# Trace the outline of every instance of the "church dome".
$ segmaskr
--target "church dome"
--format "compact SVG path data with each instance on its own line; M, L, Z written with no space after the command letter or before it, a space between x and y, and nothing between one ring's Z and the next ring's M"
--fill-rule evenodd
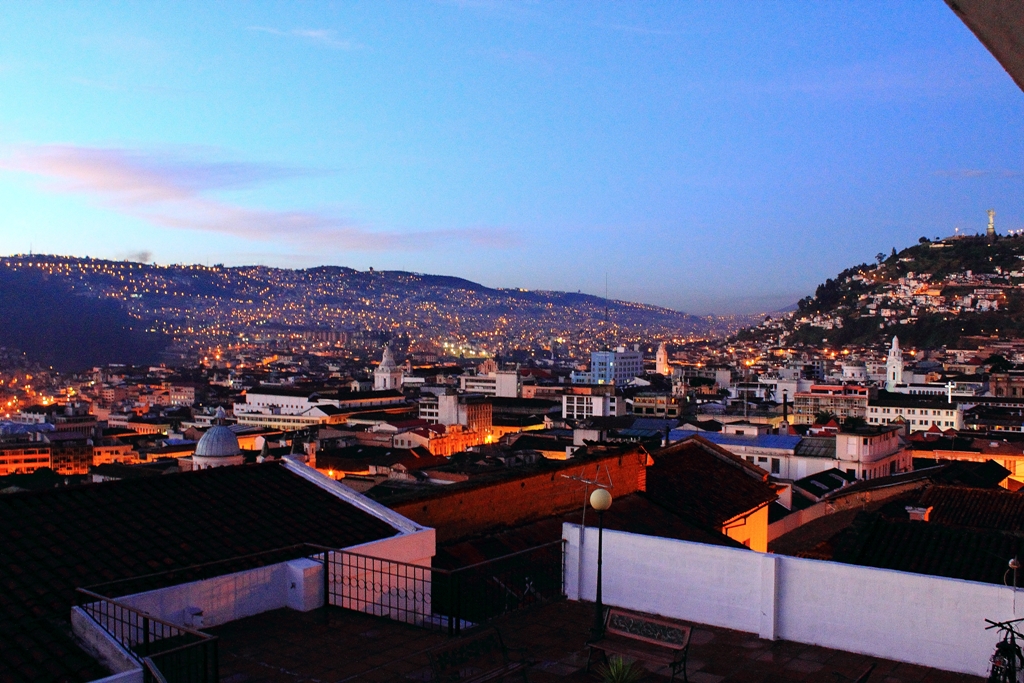
M230 457L240 455L241 451L237 438L233 431L224 425L217 425L210 428L200 439L196 447L195 455L202 457Z

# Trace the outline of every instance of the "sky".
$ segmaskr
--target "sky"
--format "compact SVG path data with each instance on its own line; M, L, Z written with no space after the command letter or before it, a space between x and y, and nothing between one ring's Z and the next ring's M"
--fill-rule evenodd
M983 230L993 207L999 233L1024 226L1024 94L942 0L887 2L524 2L397 0L387 2L303 3L7 3L0 20L0 254L35 252L156 262L297 267L331 265L457 275L491 286L590 292L638 301L698 314L771 312L791 305L841 270L929 237Z

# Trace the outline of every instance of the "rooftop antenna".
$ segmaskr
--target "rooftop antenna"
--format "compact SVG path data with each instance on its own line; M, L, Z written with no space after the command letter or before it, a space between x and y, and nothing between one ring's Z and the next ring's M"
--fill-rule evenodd
M577 595L582 595L583 565L583 552L585 525L585 520L587 505L591 491L591 487L609 489L614 487L608 466L604 465L607 484L601 483L601 467L599 464L594 479L586 479L585 474L586 467L582 468L579 475L571 475L563 474L559 476L584 484L584 494L580 527L579 532L579 545L577 579Z
M605 322L608 323L609 321L609 309L608 286L608 274L606 270L605 295Z

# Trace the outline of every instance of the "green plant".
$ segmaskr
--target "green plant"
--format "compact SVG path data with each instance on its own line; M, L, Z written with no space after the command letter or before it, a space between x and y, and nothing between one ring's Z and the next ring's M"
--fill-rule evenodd
M637 662L628 662L622 658L617 656L613 656L608 659L607 664L598 665L595 669L603 683L635 683L643 679L647 671Z

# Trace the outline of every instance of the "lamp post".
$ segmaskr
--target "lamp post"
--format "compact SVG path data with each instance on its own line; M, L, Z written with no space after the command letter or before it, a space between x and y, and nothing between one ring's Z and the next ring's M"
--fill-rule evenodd
M603 543L603 513L609 509L612 502L612 496L606 489L598 488L590 495L590 503L592 507L598 514L598 543L595 612L594 622L591 635L593 641L602 637L604 633L604 620L602 598L602 565Z

